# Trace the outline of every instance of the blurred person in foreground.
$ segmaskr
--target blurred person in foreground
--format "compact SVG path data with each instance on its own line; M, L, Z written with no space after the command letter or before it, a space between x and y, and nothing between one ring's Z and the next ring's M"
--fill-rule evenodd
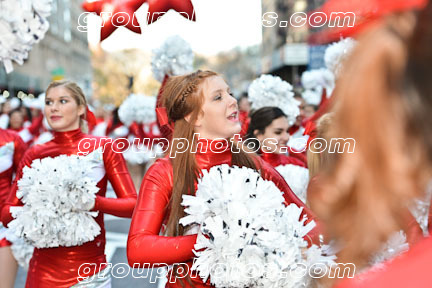
M330 129L330 137L354 138L356 142L355 153L334 154L318 188L309 192L309 198L316 213L325 222L328 236L337 241L341 248L338 263L355 263L357 272L364 272L351 279L342 281L337 287L432 287L432 281L428 272L432 259L432 238L421 239L418 233L414 235L409 232L414 226L411 208L415 199L424 199L432 173L432 84L430 80L432 76L432 7L430 3L420 13L410 12L394 13L381 21L358 38L358 45L345 66L335 92L334 122ZM368 270L371 260L393 233L402 229L406 232L410 250L386 262L378 270L375 266Z

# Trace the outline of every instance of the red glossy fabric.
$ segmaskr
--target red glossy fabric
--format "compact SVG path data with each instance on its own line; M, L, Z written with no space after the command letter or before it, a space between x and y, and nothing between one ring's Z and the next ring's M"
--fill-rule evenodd
M27 147L24 143L19 135L13 131L9 130L5 130L0 128L0 148L9 143L12 142L14 143L13 165L6 170L0 172L0 209L2 208L6 201L8 197L10 190L12 182L12 178L13 174L16 170L21 159Z
M24 166L30 166L32 160L48 157L55 157L62 154L75 155L79 152L90 153L104 144L103 161L106 175L96 184L100 189L97 195L94 210L100 212L96 219L101 228L101 233L92 241L79 246L36 249L30 263L27 278L26 287L33 288L69 287L77 283L78 269L82 263L96 263L98 268L106 262L104 253L105 243L105 232L103 218L103 212L121 217L131 217L136 201L136 192L132 181L121 153L115 153L111 148L111 143L107 141L98 142L100 138L82 133L80 129L71 131L65 132L56 132L53 140L44 144L31 147L25 154L18 168L17 173L7 204L2 211L2 220L5 226L13 219L9 212L9 207L23 205L16 196L17 182L22 176L22 170ZM105 198L108 179L109 180L118 198ZM96 141L85 141L91 145L83 145L79 142L85 138L98 140Z
M158 159L150 168L143 179L141 186L137 205L134 212L128 239L127 249L128 261L131 266L138 265L162 263L170 264L179 263L187 263L190 265L194 255L192 251L196 240L196 235L190 235L174 237L159 236L163 224L166 220L168 212L167 208L171 195L173 184L173 172L171 162L169 158ZM261 170L261 174L263 178L274 182L280 190L284 192L284 196L287 203L295 203L304 208L304 213L308 214L309 221L315 218L310 211L297 197L291 190L282 177L268 164L257 157L257 163ZM202 150L197 151L196 155L197 163L201 169L209 169L214 166L224 164L231 164L231 152L228 145L221 145L221 147L212 146L213 153L209 150L205 153L201 153ZM209 287L209 285L203 284L201 280L197 278L192 280L196 287ZM315 240L318 238L319 227L316 227L309 236ZM166 287L182 287L178 282L172 283L168 283ZM208 147L205 140L199 140L204 143L203 147ZM186 282L186 287L190 287Z
M385 268L380 270L373 270L357 276L352 279L345 280L335 287L337 288L361 288L380 287L403 288L411 287L420 288L427 288L432 287L432 279L430 276L430 271L432 255L432 238L430 237L425 239L414 246L406 253L395 259L391 262L386 263Z
M0 148L7 144L12 142L14 145L14 147L11 166L0 171L0 210L4 206L9 194L12 182L12 178L25 151L27 147L24 143L19 135L13 131L9 130L5 130L0 128ZM0 239L0 247L10 246L12 244L5 239ZM2 159L2 155L0 155L0 161L7 161L6 159Z
M268 163L273 167L278 167L276 166L291 164L299 166L304 167L306 168L306 164L302 161L297 158L291 156L283 155L285 154L269 153L261 153L260 155L262 159Z
M250 123L250 118L248 112L244 111L239 111L239 120L241 124L241 127L240 136L245 136L247 133Z

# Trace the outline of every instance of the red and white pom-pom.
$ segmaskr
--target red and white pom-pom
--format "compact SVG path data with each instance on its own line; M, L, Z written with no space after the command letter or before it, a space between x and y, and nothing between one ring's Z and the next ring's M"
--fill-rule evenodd
M293 87L287 82L281 79L280 77L264 74L252 82L248 90L248 97L251 102L251 107L253 110L257 110L263 107L267 107L272 106L280 108L287 116L288 121L291 126L295 121L300 112L299 107L300 102L293 97L294 96Z
M189 43L179 36L175 35L168 38L166 40L161 47L153 50L153 54L151 62L152 69L154 77L161 83L166 75L171 76L176 76L186 74L193 70L193 64L194 56L193 52Z

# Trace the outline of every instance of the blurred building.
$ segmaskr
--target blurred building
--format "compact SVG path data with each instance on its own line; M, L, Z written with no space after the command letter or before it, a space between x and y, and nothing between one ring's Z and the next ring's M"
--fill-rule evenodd
M310 47L307 42L310 31L307 24L300 27L294 27L291 23L292 17L295 13L311 11L321 6L326 1L322 0L262 0L263 27L262 44L262 63L260 72L279 76L283 79L297 86L300 85L300 76L308 67L312 62L313 66L318 66L322 65L322 47Z
M53 0L53 7L51 16L48 18L50 25L49 31L45 35L44 39L34 46L30 52L28 58L22 66L14 65L14 70L11 74L6 74L4 69L0 69L0 90L8 89L12 95L16 95L18 91L37 95L45 90L48 84L53 80L58 80L64 78L75 81L83 88L87 96L91 96L92 70L87 40L87 34L77 30L78 18L82 11L81 6L82 0Z

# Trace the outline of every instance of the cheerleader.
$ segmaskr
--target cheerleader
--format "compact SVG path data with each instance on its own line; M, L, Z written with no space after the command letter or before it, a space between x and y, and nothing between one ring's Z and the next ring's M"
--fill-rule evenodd
M249 125L248 132L245 137L247 142L251 142L255 143L255 147L260 147L258 153L264 161L268 162L271 166L276 167L280 165L292 164L297 166L306 167L306 164L302 161L294 157L287 155L288 151L287 143L290 137L288 132L289 124L286 116L282 110L276 107L263 107L254 112L251 117L251 121Z
M0 209L4 206L9 194L11 186L13 174L15 173L19 163L25 151L26 146L17 133L9 130L0 129ZM18 266L12 254L10 247L11 243L4 238L0 240L0 268L0 279L2 279L2 287L13 287ZM5 230L4 228L0 228L0 230Z
M93 287L110 287L109 273L103 273L104 265L106 258L104 253L105 245L105 234L103 214L107 213L120 217L131 217L136 201L136 192L122 155L111 150L111 144L108 140L104 147L102 157L94 167L95 173L91 176L97 183L98 190L92 211L99 211L96 221L102 232L92 241L87 242L79 246L47 248L35 248L33 256L30 262L27 276L26 287L81 287L77 280L79 276L79 267L84 263L91 263L98 267L87 276L97 273L105 277L95 277ZM45 102L44 113L54 133L54 139L44 144L33 146L26 152L18 168L16 177L7 203L2 211L2 221L5 226L13 219L9 209L14 206L23 206L22 202L15 196L18 188L17 181L23 177L23 167L31 165L33 160L48 157L56 157L60 155L75 155L79 152L88 153L96 151L102 145L100 141L89 141L90 145L78 145L82 139L100 139L94 136L86 135L81 129L84 124L83 119L90 119L85 115L88 111L86 99L81 89L75 83L67 81L52 82L47 89ZM105 197L108 180L112 184L118 199Z
M334 108L334 120L328 137L353 137L356 141L355 153L338 154L322 175L321 189L311 193L310 201L314 203L313 207L326 223L326 229L335 240L343 244L338 261L357 264L356 271L367 269L353 279L344 280L338 287L432 287L432 282L428 270L430 266L432 246L431 238L420 240L422 233L413 234L414 227L420 225L425 229L428 213L431 193L428 189L432 173L432 133L431 68L432 54L429 48L432 40L432 6L430 2L426 9L420 13L410 11L391 14L358 37L358 45L344 67L335 91L338 103ZM400 243L384 242L401 229L406 232L409 251L401 255L388 253L399 250ZM384 248L388 258L378 267L370 267L371 259ZM412 220L412 213L419 224Z
M146 264L165 263L169 265L179 263L186 263L190 269L194 255L193 250L198 235L186 230L179 224L179 219L185 215L181 203L183 194L195 194L197 181L201 169L209 170L213 166L224 164L242 166L260 170L263 178L274 182L280 190L284 192L284 197L287 203L295 203L299 206L304 208L303 213L308 214L309 221L314 218L309 210L293 193L281 176L268 164L259 158L240 150L236 153L232 153L229 145L225 139L231 138L240 131L237 102L230 92L229 88L221 76L211 71L198 71L191 74L170 78L164 88L162 98L162 105L166 112L169 123L162 123L164 128L171 127L173 131L173 140L183 138L192 143L194 133L199 133L200 138L195 144L199 149L181 152L172 141L174 157L159 159L150 167L143 180L140 190L138 202L133 216L128 239L127 252L129 264L134 267L142 266ZM175 277L173 283L167 283L167 287L209 287L210 284L203 283L200 279L189 277L178 271L174 271L184 278ZM314 228L310 235L315 239L318 228Z

